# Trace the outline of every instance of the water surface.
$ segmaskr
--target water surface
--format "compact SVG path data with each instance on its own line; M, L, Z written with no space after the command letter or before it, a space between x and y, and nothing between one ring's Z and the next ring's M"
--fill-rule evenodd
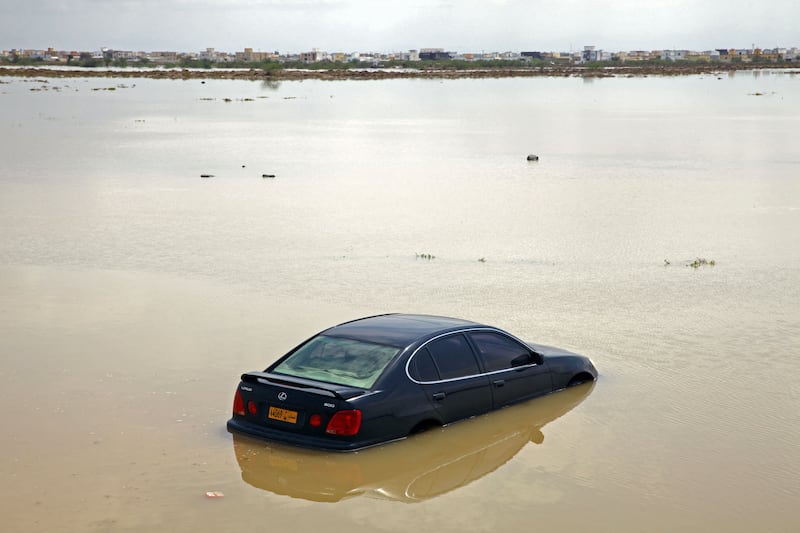
M267 85L258 82L79 79L62 80L0 79L0 408L6 430L0 444L0 510L9 531L238 531L247 528L349 530L528 530L535 527L599 531L796 531L800 493L800 389L796 384L800 338L800 158L795 134L800 126L799 77L767 71L679 78L311 81ZM262 368L316 330L360 316L393 311L452 315L502 326L521 337L590 355L602 374L595 386L555 395L359 454L318 454L230 436L224 429L239 373ZM698 257L715 265L686 266ZM206 499L211 490L224 492L223 499Z

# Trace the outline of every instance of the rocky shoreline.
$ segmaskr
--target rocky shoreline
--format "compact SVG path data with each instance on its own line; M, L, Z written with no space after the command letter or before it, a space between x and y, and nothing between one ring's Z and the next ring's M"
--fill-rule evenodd
M709 64L665 66L642 65L628 66L624 65L599 68L585 67L576 65L520 68L490 68L467 70L445 69L289 69L282 70L242 69L125 69L37 67L0 67L0 76L52 78L116 78L187 79L268 80L276 81L313 79L322 80L378 80L408 78L439 79L532 77L579 77L588 78L698 75L702 74L717 75L731 72L769 69L800 73L800 66L795 65L713 63Z

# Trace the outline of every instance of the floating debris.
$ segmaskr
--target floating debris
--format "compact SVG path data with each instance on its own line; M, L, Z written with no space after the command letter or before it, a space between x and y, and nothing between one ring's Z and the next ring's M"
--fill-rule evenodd
M416 253L416 258L418 259L422 259L431 260L435 259L435 256L431 254L423 253Z
M201 174L200 177L203 178L211 178L215 176L212 174Z
M205 494L207 498L214 499L223 498L225 494L219 491L209 491L205 493Z
M684 265L687 267L691 267L695 269L699 268L702 266L710 266L712 267L716 265L716 261L714 259L708 260L704 258L699 258L689 261L684 261ZM664 259L664 266L666 267L672 264L668 259Z
M274 174L262 174L262 178L274 178L277 176Z
M251 97L237 98L233 98L227 97L221 100L227 103L236 101L237 102L253 102L256 100ZM216 101L218 98L210 97L200 97L199 100L202 101Z
M485 257L482 257L478 259L478 262L485 263L486 261Z
M530 154L527 156L527 160L530 161L537 161L539 160L539 156L534 154Z

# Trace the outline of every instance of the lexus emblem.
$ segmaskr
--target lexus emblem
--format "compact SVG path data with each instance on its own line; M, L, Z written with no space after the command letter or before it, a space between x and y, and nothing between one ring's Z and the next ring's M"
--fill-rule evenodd
M282 401L285 401L287 398L287 394L284 392L280 392L278 395L278 399Z

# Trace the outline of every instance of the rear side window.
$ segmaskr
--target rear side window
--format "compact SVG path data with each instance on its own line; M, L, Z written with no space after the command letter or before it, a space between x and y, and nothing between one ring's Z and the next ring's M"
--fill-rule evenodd
M427 348L422 348L414 355L409 369L411 377L416 380L423 382L438 381L440 378L436 367Z
M428 344L427 346L439 372L441 379L450 379L480 374L478 366L472 351L465 337L461 333L440 338Z
M503 370L512 368L511 361L520 356L530 353L529 350L514 340L504 335L495 332L487 331L470 332L470 337L478 350L479 355L483 362L487 372Z

